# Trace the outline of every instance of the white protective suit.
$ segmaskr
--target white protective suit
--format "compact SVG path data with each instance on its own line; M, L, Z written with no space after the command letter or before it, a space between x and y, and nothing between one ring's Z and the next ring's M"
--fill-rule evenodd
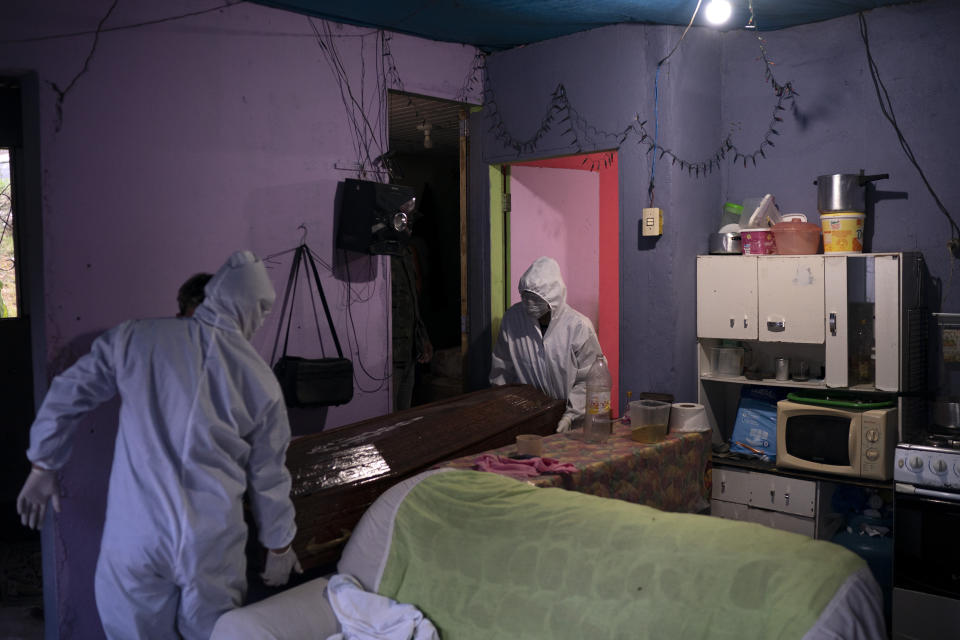
M548 257L541 257L534 261L520 279L518 287L521 294L528 291L536 294L550 305L551 316L547 331L542 335L538 322L526 313L521 302L512 305L503 316L497 341L492 356L490 384L527 383L554 398L566 400L566 408L557 430L567 430L583 417L585 409L587 373L598 355L602 352L590 319L566 304L566 290L557 261Z
M246 489L264 547L278 549L287 546L295 536L294 508L290 498L291 479L284 462L291 431L277 378L248 341L272 306L275 294L262 262L246 251L234 253L205 287L205 299L192 317L126 321L97 338L89 352L54 380L32 427L28 458L43 467L58 470L68 459L75 427L85 413L119 393L121 406L102 538L95 579L97 608L109 638L208 638L219 615L240 605L246 590L244 546L248 534L241 501Z

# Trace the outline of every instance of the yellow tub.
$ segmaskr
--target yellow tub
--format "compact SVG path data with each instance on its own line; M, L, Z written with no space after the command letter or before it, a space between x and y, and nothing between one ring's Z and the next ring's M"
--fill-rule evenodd
M847 212L820 214L823 239L824 253L863 253L863 234L865 218L865 213Z

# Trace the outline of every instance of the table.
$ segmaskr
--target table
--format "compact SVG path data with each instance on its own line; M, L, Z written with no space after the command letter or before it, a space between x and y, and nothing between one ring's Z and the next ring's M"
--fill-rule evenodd
M712 447L709 432L669 434L661 441L654 443L639 443L630 439L630 427L617 421L608 442L602 444L584 442L580 431L544 436L542 456L573 464L578 469L575 473L542 475L528 480L537 486L561 488L648 505L662 510L678 512L701 512L709 507ZM463 469L473 469L478 453L442 463L436 467ZM509 456L516 453L516 445L512 444L485 452L492 455Z

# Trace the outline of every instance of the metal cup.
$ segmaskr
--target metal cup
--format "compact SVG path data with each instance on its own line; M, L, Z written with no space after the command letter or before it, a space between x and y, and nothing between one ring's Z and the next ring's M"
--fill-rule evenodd
M782 357L777 357L775 363L775 372L776 380L781 381L785 381L789 380L789 359Z

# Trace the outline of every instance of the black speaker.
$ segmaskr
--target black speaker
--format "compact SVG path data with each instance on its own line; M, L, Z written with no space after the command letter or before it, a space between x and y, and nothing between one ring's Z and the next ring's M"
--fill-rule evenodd
M351 179L346 179L343 183L337 222L337 248L369 254L400 254L411 238L411 224L416 206L415 190L410 187Z

